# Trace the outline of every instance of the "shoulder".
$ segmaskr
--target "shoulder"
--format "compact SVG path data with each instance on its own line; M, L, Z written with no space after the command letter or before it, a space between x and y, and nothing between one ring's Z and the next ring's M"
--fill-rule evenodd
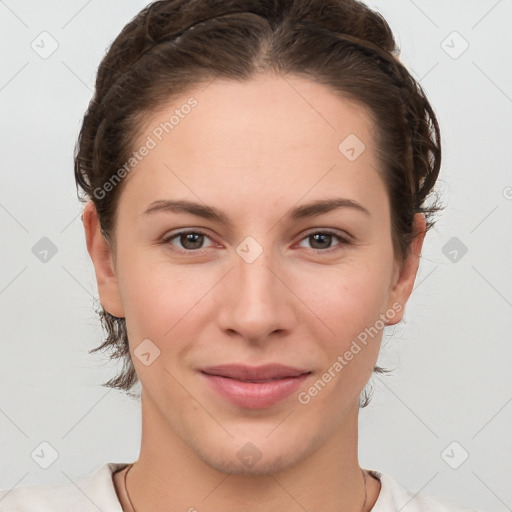
M372 512L463 512L481 512L437 497L432 495L421 493L414 493L404 488L392 477L388 474L374 470L368 470L370 473L381 481L381 490L372 510Z
M8 490L0 490L0 512L67 512L71 510L75 512L96 512L100 510L104 512L123 512L118 499L113 482L112 474L126 465L128 463L104 463L93 472L76 478L72 481L63 483L43 485L31 485L18 487Z

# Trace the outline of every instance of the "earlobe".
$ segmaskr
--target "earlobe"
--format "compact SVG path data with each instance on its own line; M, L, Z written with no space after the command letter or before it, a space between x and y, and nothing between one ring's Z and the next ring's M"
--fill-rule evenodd
M405 306L413 289L414 284L419 266L421 252L426 232L426 219L423 213L415 214L414 223L415 236L410 245L410 249L408 255L401 265L397 265L397 271L395 272L394 281L389 298L388 307L398 312L394 315L392 320L388 321L386 325L394 325L402 320L405 310Z
M100 301L102 306L107 312L116 317L124 317L124 312L118 286L118 282L113 263L113 256L111 248L101 231L97 212L93 202L89 201L85 207L82 216L82 221L84 225L86 239L87 249L93 263L95 270L97 284Z

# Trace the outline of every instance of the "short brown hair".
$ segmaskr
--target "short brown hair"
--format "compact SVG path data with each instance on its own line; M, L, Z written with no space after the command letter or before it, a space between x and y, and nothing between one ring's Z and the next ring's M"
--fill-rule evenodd
M382 16L357 0L162 0L151 3L127 24L109 48L98 69L94 95L84 117L75 152L75 180L85 194L80 200L93 200L97 211L103 235L110 243L114 243L116 208L123 183L102 194L97 193L129 158L146 114L185 92L200 82L219 78L246 81L257 74L269 71L299 76L325 85L340 96L357 102L367 110L375 123L377 149L390 199L393 246L399 262L407 256L412 238L414 213L425 213L428 230L433 224L433 214L440 209L436 201L426 206L439 173L441 159L440 134L436 117L421 87L398 59L398 51L392 31ZM98 313L107 334L106 340L90 352L111 349L111 358L123 360L123 371L103 385L128 392L138 380L129 350L125 319L112 316L100 306ZM365 391L361 407L367 406L371 397ZM387 371L375 365L374 371L380 373Z

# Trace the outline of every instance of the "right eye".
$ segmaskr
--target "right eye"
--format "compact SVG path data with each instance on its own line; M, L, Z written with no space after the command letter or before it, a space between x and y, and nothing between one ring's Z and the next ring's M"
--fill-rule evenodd
M162 243L170 244L173 248L172 250L177 250L178 253L186 253L199 252L202 248L205 238L210 239L210 238L205 232L189 230L187 231L179 231L165 237L162 241ZM175 239L182 246L175 249L176 245L173 243Z

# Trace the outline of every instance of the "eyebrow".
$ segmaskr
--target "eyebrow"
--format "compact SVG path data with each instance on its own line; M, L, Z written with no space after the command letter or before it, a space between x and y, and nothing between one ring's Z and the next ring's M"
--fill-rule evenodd
M156 200L150 204L148 208L142 214L147 215L160 212L188 213L224 224L232 229L232 223L226 214L214 207L186 200ZM335 198L333 199L318 200L297 207L292 209L288 212L286 217L296 220L318 216L340 208L350 208L365 214L371 216L369 210L364 207L359 203L351 199L345 198Z

